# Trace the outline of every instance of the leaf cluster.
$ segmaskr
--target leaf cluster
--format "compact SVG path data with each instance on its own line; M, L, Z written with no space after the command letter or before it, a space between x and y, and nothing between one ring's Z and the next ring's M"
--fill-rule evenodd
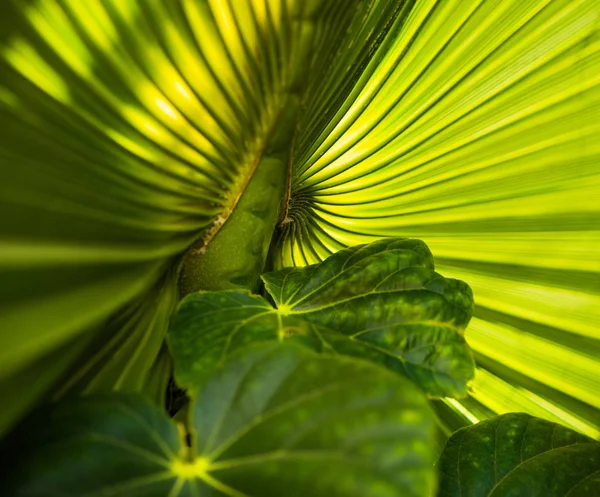
M178 385L188 391L189 404L172 419L144 396L119 394L86 397L53 405L35 414L5 441L2 452L8 474L0 488L7 496L72 497L328 496L413 497L437 496L501 497L505 496L588 497L599 491L600 443L554 423L522 414L507 414L458 431L449 439L436 465L436 420L427 398L465 396L475 365L463 334L473 311L473 296L467 284L435 273L432 254L421 240L390 238L342 250L320 263L305 267L287 268L262 275L263 296L240 290L191 293L180 303L168 337Z

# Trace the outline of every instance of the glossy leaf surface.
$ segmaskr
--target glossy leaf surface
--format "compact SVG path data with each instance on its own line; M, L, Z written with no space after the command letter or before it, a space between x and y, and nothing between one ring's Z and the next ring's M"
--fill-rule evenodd
M591 439L561 425L520 413L509 413L457 431L449 440L438 463L440 478L438 497L505 497L509 496L548 497L581 497L595 495L600 491L600 444Z
M338 252L321 263L301 268L289 268L263 275L266 289L273 298L279 311L340 332L350 338L355 344L335 339L334 349L351 353L362 351L365 356L374 357L416 381L426 392L440 396L458 396L466 394L466 382L473 377L473 362L467 345L462 335L473 313L473 295L468 285L462 281L446 278L435 272L433 258L427 246L420 240L396 238L388 238L364 245L355 246Z
M467 344L461 334L469 319L473 303L470 289L463 282L446 279L433 271L433 260L425 244L418 240L386 239L368 245L353 247L337 253L320 264L303 268L290 268L264 275L265 286L278 306L276 310L262 297L239 291L191 294L181 303L170 332L170 342L175 359L177 379L181 385L188 387L230 353L255 341L296 340L320 351L357 356L377 362L412 379L428 394L436 396L458 396L466 394L466 384L473 374L473 361Z
M384 330L393 325L405 326L427 322L447 324L459 332L464 331L473 311L473 297L470 288L462 281L444 278L433 270L433 257L424 243L420 240L388 238L365 245L358 245L338 252L321 263L303 268L286 269L262 276L267 290L273 297L278 308L284 313L292 313L304 316L307 320L339 329L345 334L350 335L360 332L365 340L371 331Z
M401 495L423 497L433 486L433 416L423 395L408 381L363 361L319 355L297 346L267 345L248 349L231 357L197 392L190 413L192 451L187 455L175 425L157 408L141 397L123 396L85 399L57 406L40 414L12 438L3 455L10 457L10 479L2 482L3 490L13 497L117 496L121 497L264 496L365 496L383 497Z

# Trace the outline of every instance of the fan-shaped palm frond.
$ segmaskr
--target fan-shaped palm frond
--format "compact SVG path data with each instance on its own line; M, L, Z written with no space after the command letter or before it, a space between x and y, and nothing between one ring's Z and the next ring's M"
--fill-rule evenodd
M340 248L386 235L424 238L434 252L440 272L466 280L473 288L479 308L466 335L480 363L470 399L440 403L439 409L449 427L509 410L522 410L561 421L597 438L600 433L599 333L599 240L600 148L595 138L600 130L600 7L596 0L474 1L385 1L213 0L168 2L11 0L0 6L0 294L0 395L9 405L0 415L0 431L6 430L33 404L53 395L114 389L157 392L168 375L168 357L159 351L176 297L177 268L185 251L230 215L260 160L273 151L290 153L290 192L273 256L275 264L303 264L320 260Z
M310 124L297 143L289 217L293 222L283 227L281 265L308 264L327 256L341 247L383 236L422 237L434 251L440 272L468 281L476 296L477 311L466 335L480 365L470 398L460 403L449 399L446 404L471 422L495 412L524 411L562 421L596 437L600 436L600 377L598 324L600 320L599 236L600 160L600 7L595 1L491 2L418 2L398 28L388 35L359 81L315 139ZM327 98L327 86L317 89Z
M34 402L58 387L57 392L142 389L162 344L175 291L173 271L183 253L209 228L229 216L273 135L280 130L292 96L300 92L312 66L322 69L353 19L365 19L365 2L316 4L300 2L161 2L150 4L128 1L89 2L40 0L7 2L2 5L0 88L2 134L0 195L2 240L0 244L3 295L0 311L0 395L12 403L0 416L0 431L5 429ZM372 12L378 23L397 8L383 4Z

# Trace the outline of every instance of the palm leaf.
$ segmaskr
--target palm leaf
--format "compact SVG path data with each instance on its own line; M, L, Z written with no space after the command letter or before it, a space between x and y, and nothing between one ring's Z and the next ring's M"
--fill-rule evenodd
M599 276L600 147L597 137L600 127L600 8L595 1L476 2L418 2L397 33L390 33L375 57L377 64L362 87L350 94L316 140L297 141L289 223L282 232L280 265L313 263L344 246L383 236L411 236L423 238L432 249L440 272L467 281L473 289L478 308L466 335L480 365L469 398L460 404L450 399L440 409L451 427L506 411L525 411L568 424L592 436L600 437L600 391ZM449 406L459 418L446 411Z
M160 350L176 292L174 280L181 256L216 220L228 218L252 174L291 97L302 92L311 67L323 68L350 24L395 12L384 4L365 17L367 3L329 3L323 10L298 2L121 2L40 1L3 3L1 10L2 28L0 70L1 175L0 190L1 227L0 382L12 407L0 413L0 432L5 430L33 404L46 397L111 390L146 391L146 381L161 386L169 369L162 367L162 381L151 370Z
M0 394L11 406L0 414L0 431L6 430L32 405L50 396L109 390L158 392L169 372L168 360L160 350L176 291L176 270L183 254L219 219L229 216L279 123L293 122L290 196L273 259L277 265L314 263L340 248L387 235L423 238L433 250L439 272L468 281L478 302L475 319L466 334L480 364L470 399L437 406L449 428L507 410L521 410L566 423L590 435L599 437L600 369L596 360L600 352L598 262L600 173L598 169L600 113L600 9L596 0L488 0L305 2L290 0L140 2L136 1L10 0L0 7L0 345ZM290 98L300 101L297 110L290 110Z

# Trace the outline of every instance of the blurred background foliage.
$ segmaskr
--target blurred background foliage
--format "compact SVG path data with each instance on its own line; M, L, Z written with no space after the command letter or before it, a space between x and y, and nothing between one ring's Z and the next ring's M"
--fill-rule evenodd
M438 272L467 281L473 289L478 307L466 334L479 365L469 398L433 401L446 432L497 413L523 411L562 423L600 439L600 3L596 0L417 0L413 1L185 0L146 2L135 0L4 0L0 6L0 364L1 434L37 403L70 395L102 391L144 391L160 402L170 373L170 361L162 342L177 299L177 268L182 256L217 217L230 211L277 126L294 126L288 211L276 235L272 256L275 266L312 264L343 247L387 236L422 238L435 254ZM298 99L300 109L290 113L290 98Z

